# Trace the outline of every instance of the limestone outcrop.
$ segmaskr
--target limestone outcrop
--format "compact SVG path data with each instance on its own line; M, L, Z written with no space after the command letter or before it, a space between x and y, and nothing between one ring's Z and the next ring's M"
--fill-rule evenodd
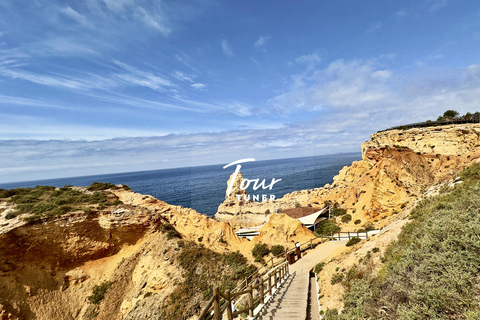
M250 260L254 260L251 251L255 243L261 242L269 245L282 244L286 247L293 247L293 243L312 237L312 233L296 220L286 217L272 216L270 225L266 224L257 240L250 241L238 237L227 222L219 222L192 209L171 205L147 195L143 195L120 188L108 191L119 204L109 209L77 211L57 217L45 218L30 222L25 221L26 213L7 220L6 215L15 211L15 205L5 199L0 199L0 293L0 314L3 319L98 319L149 319L158 317L165 303L185 279L181 265L186 258L182 254L182 248L187 245L198 250L209 249L217 253L227 253L239 251ZM93 288L104 283L112 284L102 304L96 305L89 302L88 297L92 295ZM197 308L202 301L202 292L197 292L185 303L192 308ZM214 260L211 273L219 267ZM85 188L75 188L82 192L89 193ZM171 315L168 319L178 319ZM217 283L208 283L212 287Z
M362 160L354 162L349 166L345 167L333 179L333 183L316 189L296 191L272 202L251 202L235 208L221 204L215 217L222 221L228 221L234 226L241 227L244 220L265 221L269 218L264 215L301 205L305 207L309 206L323 208L326 202L336 203L352 215L352 220L344 226L345 230L353 229L360 225L387 217L397 212L433 185L452 179L464 167L480 158L480 124L462 124L404 130L391 130L373 134L370 140L362 144ZM251 219L257 215L259 219Z

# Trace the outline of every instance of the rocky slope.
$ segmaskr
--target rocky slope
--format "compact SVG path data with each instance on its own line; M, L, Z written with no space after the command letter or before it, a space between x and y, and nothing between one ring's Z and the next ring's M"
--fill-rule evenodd
M362 160L354 162L351 166L345 167L333 179L333 183L311 190L304 190L288 194L274 202L251 202L236 206L228 206L229 199L219 206L216 218L221 221L229 221L232 225L241 226L246 217L258 216L257 221L265 221L269 213L291 208L297 205L323 208L326 201L336 203L354 217L344 228L346 230L356 228L355 221L360 220L362 225L368 222L378 221L400 211L409 203L416 199L431 186L450 179L460 170L480 157L480 124L463 124L380 132L372 135L370 140L362 144Z
M101 209L97 207L79 210L57 217L47 217L28 222L23 220L31 214L26 213L7 219L20 205L11 204L10 198L0 199L0 319L150 319L160 317L164 319L183 319L199 310L209 289L228 278L232 284L238 276L243 281L242 259L228 254L239 251L253 262L251 250L255 243L280 244L290 247L295 243L313 235L295 220L287 217L281 220L275 228L265 228L257 239L251 242L237 237L228 223L216 221L191 209L173 206L149 196L122 189L106 190L116 205ZM88 297L92 296L95 287L112 283L100 305L92 303ZM84 188L74 188L81 194L93 194ZM283 229L284 235L279 234L278 226ZM241 263L237 268L231 263Z

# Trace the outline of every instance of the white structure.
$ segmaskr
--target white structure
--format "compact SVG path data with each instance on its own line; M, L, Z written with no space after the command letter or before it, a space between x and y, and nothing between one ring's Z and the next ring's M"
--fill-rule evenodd
M329 218L330 217L322 217L322 215L326 215L330 211L328 206L320 210L311 214L297 219L309 229L315 231L317 227L320 222ZM236 231L237 236L251 240L258 235L260 230L263 225L256 226L249 228L243 228Z
M329 207L328 207L323 208L323 209L306 216L297 219L301 222L309 229L313 231L315 231L318 224L322 221L327 219L326 217L322 217L320 216L328 212Z

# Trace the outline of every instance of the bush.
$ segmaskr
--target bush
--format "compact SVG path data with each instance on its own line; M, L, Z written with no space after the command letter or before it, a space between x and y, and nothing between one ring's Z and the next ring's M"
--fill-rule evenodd
M336 226L333 221L334 220L324 220L320 222L318 227L315 232L318 235L329 235L340 232L340 227Z
M322 271L324 266L325 266L325 262L321 262L317 264L314 269L314 272L317 274Z
M337 217L338 216L342 216L346 214L347 212L346 210L341 208L336 208L336 206L333 210L333 215Z
M263 261L263 257L269 254L270 251L267 244L257 243L252 250L252 254L255 258L255 262L261 262Z
M89 209L84 207L90 204L99 204L98 208L122 203L119 201L111 202L106 199L113 196L108 192L96 192L93 194L88 194L75 190L69 186L65 186L61 188L57 189L51 186L38 186L34 188L21 188L10 190L3 190L2 194L10 196L9 203L16 204L15 211L7 215L7 218L11 219L21 214L30 213L31 215L25 218L26 221L33 221L50 217L60 216L73 211L82 209L86 212L90 212L94 208Z
M349 214L345 214L347 215L342 216L341 221L344 223L348 223L352 220L352 216Z
M366 232L370 231L375 230L375 228L373 224L371 223L369 223L365 225L364 228L363 228L357 231L360 232Z
M362 220L358 219L354 221L354 224L357 225L361 223L361 221Z
M273 247L272 245L271 251L274 256L278 256L285 253L285 249L284 246L280 245L274 245Z
M478 290L478 267L480 263L480 247L478 239L480 232L480 217L478 213L480 201L480 181L475 180L477 175L475 168L468 168L461 173L470 182L457 185L449 193L427 198L418 203L411 215L411 222L404 226L396 241L392 242L386 249L382 260L384 265L377 275L365 271L360 280L353 277L343 297L344 305L341 315L332 319L351 319L378 318L378 308L385 307L388 312L388 319L478 319L479 314L478 301L480 297ZM375 247L371 252L376 252Z
M111 183L95 182L89 186L88 185L87 190L92 191L100 191L110 189L118 189L120 188Z
M176 230L174 229L170 229L172 230L168 230L166 234L167 239L170 240L174 238L181 238L181 237L180 233Z
M353 237L347 242L346 246L352 246L362 241L361 240L359 237Z
M336 273L332 276L331 281L331 285L334 285L338 283L342 282L343 278L344 278L344 274L342 273Z
M113 282L108 282L106 281L102 283L102 284L94 286L91 296L87 297L88 301L93 304L99 304L104 298L106 293L111 286L112 286Z

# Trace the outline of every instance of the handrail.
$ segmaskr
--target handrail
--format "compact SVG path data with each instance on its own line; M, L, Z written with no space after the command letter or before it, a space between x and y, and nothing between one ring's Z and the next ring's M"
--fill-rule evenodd
M197 319L198 320L204 320L209 314L210 316L213 307L213 320L220 320L223 313L227 312L227 319L231 320L240 314L248 311L250 317L253 317L253 311L257 302L264 304L266 295L267 292L271 297L274 288L276 289L280 283L289 273L288 262L284 259L283 262L272 268L261 277L259 279L259 284L249 284L246 290L233 293L228 290L224 293L217 287L214 288L212 297L202 311ZM247 295L247 307L241 310L232 311L232 299L243 295ZM259 296L258 298L253 299L254 290L258 290ZM221 299L223 299L223 305L219 304ZM267 276L265 281L264 276Z

